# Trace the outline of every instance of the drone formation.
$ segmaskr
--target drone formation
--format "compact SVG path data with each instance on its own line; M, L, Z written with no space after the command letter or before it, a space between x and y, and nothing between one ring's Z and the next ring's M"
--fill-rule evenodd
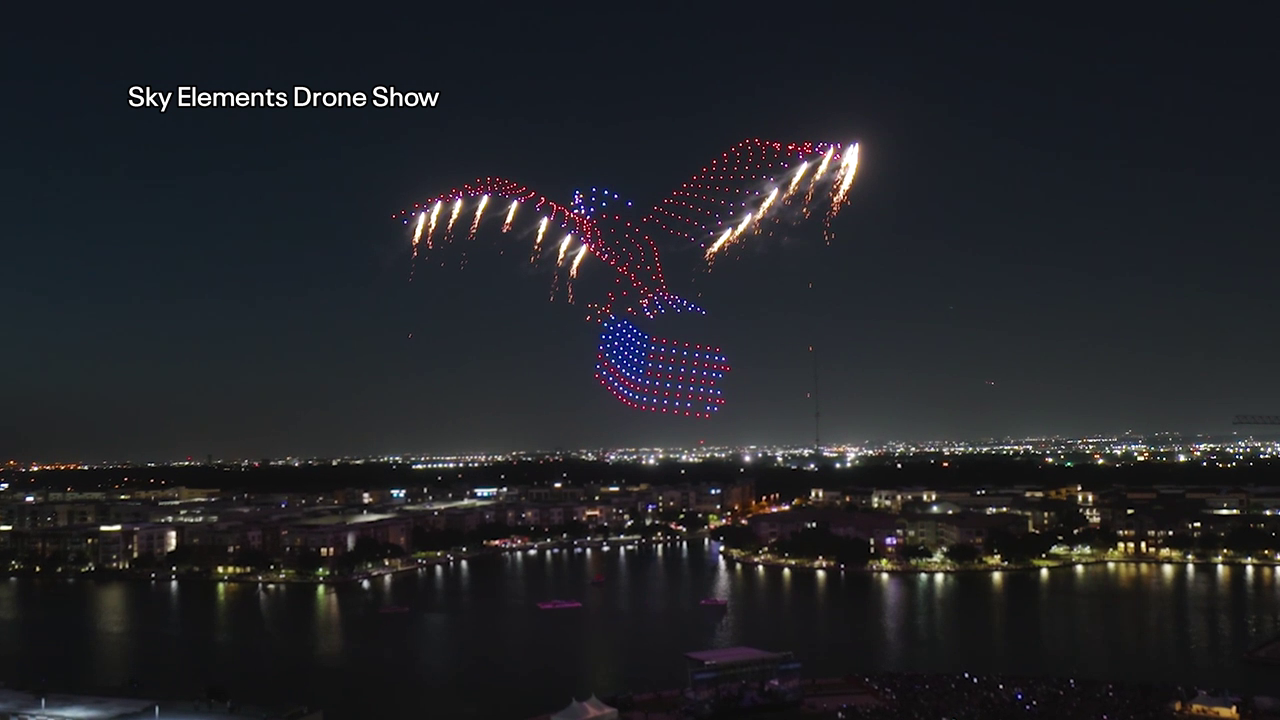
M819 204L824 205L824 237L831 242L830 224L847 201L858 164L858 145L771 142L755 139L736 144L638 218L631 215L632 203L607 190L575 193L570 205L559 204L523 185L498 177L480 178L392 216L412 228L411 244L414 259L449 245L464 231L467 240L475 240L487 215L501 219L500 231L528 241L531 264L554 260L553 299L564 281L566 299L574 303L574 282L589 255L613 269L614 288L599 302L588 303L591 318L602 325L595 377L621 402L633 408L686 417L710 417L725 401L715 383L730 369L718 347L655 338L639 329L633 320L652 320L664 313L706 313L702 309L668 290L655 238L675 238L697 244L707 268L752 236L770 236L777 225L807 219Z

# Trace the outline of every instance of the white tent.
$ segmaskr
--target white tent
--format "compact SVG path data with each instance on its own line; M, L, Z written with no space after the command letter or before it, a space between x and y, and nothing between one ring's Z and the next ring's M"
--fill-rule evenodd
M587 701L579 702L574 698L567 707L551 716L551 720L618 720L618 711L604 703L593 695Z
M617 709L607 705L599 699L594 694L588 699L582 703L594 711L593 719L600 720L617 720L618 716Z

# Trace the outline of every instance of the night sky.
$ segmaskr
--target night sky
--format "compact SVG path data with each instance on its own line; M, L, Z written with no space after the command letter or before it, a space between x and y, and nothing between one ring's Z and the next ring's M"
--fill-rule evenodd
M1229 432L1233 413L1280 412L1280 342L1276 330L1280 140L1274 73L1280 62L1270 23L1214 5L1195 14L1088 12L1073 5L1066 15L865 10L787 13L804 4L734 5L726 12L657 5L631 15L604 3L572 16L488 6L361 18L360 6L271 17L53 17L7 40L3 238L0 458L90 461L666 445L812 442L811 342L819 348L824 442L1162 431ZM720 342L734 367L723 383L728 403L713 420L676 420L622 407L592 378L598 329L579 307L547 301L551 278L477 245L464 268L421 263L411 284L408 233L390 214L481 175L506 175L567 203L574 188L606 185L648 206L737 141L747 138L861 143L861 170L830 247L815 220L778 241L756 241L687 288L710 312L690 333ZM129 86L245 91L294 87L368 92L375 84L442 93L435 109L130 109ZM697 263L673 250L669 263Z

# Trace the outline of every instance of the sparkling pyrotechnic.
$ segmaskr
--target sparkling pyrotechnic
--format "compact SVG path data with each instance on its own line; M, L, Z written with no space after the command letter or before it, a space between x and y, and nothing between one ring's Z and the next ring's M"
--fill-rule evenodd
M631 406L680 415L708 416L724 402L714 384L728 369L718 351L702 345L657 340L639 331L628 317L652 319L667 312L704 312L668 289L654 238L679 238L699 244L709 264L750 234L761 235L775 224L808 216L821 188L829 201L823 230L829 235L831 222L847 201L858 165L858 145L783 143L749 139L729 149L638 218L627 214L632 204L607 191L576 192L569 206L560 205L522 185L498 177L481 178L400 214L406 224L417 216L411 240L415 257L421 245L430 250L443 203L452 203L444 232L450 233L468 201L478 198L468 238L479 236L484 226L484 212L491 199L510 201L499 231L527 240L532 235L532 262L538 263L546 235L554 226L565 233L555 252L555 267L563 268L576 238L580 243L568 264L569 298L573 302L574 282L587 255L594 255L615 273L613 289L600 302L589 304L595 319L604 324L597 377L618 399ZM522 204L530 205L538 219L536 227L514 225ZM797 193L802 183L808 181L802 200Z
M859 146L855 143L846 154L836 180L836 189L831 205L831 213L837 213L845 201L851 188L857 169L858 164Z
M478 205L476 211L472 224L469 231L469 239L473 238L479 226L483 212L489 200L489 196L487 194L482 196Z
M442 204L439 200L434 205L429 217L427 235L427 247L431 248L431 237L436 227L439 214Z
M800 165L794 174L787 191L786 197L790 197L795 191L802 179L809 163L806 161Z
M779 187L774 187L756 212L754 226L754 231L758 234L760 227L760 223L769 211L778 195L779 191Z
M564 237L559 245L556 264L558 266L562 265L568 249L572 241L572 233Z
M539 223L537 230L537 234L533 245L534 257L535 260L549 223L549 218L543 217Z
M570 277L573 278L577 277L579 267L586 256L588 251L588 246L582 245L576 254L571 264L570 273Z
M415 258L418 252L418 248L425 224L427 214L424 210L418 214L418 218L412 240L413 251Z
M519 205L519 200L513 200L508 211L502 228L502 232L505 233L510 230L516 211Z
M459 196L455 202L446 226L446 233L451 231L457 219L461 212L463 201L464 200Z

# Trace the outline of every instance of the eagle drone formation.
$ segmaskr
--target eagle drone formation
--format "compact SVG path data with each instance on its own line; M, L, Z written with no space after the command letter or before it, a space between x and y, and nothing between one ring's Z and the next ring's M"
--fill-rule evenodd
M530 263L554 260L553 298L563 280L567 300L574 302L574 283L584 262L591 256L612 268L615 287L599 302L589 303L590 318L601 325L595 378L621 402L633 408L679 416L707 418L725 403L717 383L730 369L718 347L657 337L639 327L667 313L706 313L703 309L668 290L654 238L677 238L700 246L707 267L772 224L806 219L821 206L825 236L830 242L830 222L846 203L858 165L858 144L782 143L753 139L736 144L637 219L629 218L630 203L607 191L576 192L570 204L561 205L525 186L499 177L486 177L456 188L393 216L412 226L412 256L441 249L463 233L473 240L489 216L501 231L530 240Z

